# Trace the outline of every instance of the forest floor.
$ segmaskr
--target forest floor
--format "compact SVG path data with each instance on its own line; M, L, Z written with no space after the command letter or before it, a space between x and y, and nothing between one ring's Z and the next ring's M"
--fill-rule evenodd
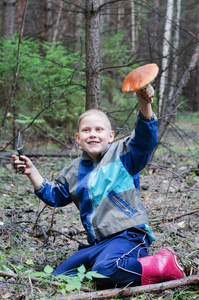
M78 243L86 243L86 235L80 221L79 214L76 208L73 204L55 210L45 206L39 199L35 197L33 189L26 177L15 173L10 162L4 165L0 165L0 270L0 299L60 299L64 294L76 299L81 291L75 290L67 293L67 285L63 284L56 286L41 277L41 273L37 274L30 274L36 271L41 272L51 273L51 268L56 268L68 257L78 250ZM199 274L199 175L198 167L199 153L199 122L188 121L179 123L180 129L171 129L164 138L164 147L160 146L156 152L152 162L141 173L140 179L142 199L148 214L150 227L155 234L157 240L151 245L150 254L154 254L163 246L172 246L178 254L179 260L186 270L187 275L194 274ZM199 299L199 287L195 285L189 285L185 287L169 288L164 291L134 294L126 299ZM55 178L63 167L71 162L71 158L32 157L33 161L44 177L51 179ZM71 284L88 293L88 299L92 299L91 293L97 289L91 281L83 282L71 282ZM37 275L42 279L38 282L31 279ZM119 294L111 299L121 299ZM80 273L85 271L80 269Z

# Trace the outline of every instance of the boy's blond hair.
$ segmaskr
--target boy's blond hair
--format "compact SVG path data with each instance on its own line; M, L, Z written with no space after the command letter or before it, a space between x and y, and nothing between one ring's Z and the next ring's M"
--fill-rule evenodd
M90 115L97 115L103 118L106 122L108 126L109 128L110 126L110 130L112 128L111 123L106 113L98 109L88 109L90 110L86 110L84 113L83 112L80 116L78 120L78 132L79 130L80 124L83 119L84 118Z

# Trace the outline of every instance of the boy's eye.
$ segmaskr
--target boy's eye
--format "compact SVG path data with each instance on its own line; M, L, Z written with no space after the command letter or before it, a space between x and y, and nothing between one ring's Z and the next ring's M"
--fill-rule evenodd
M89 130L90 129L87 128L83 129L83 132L89 132Z
M97 128L97 131L100 132L102 131L102 128Z

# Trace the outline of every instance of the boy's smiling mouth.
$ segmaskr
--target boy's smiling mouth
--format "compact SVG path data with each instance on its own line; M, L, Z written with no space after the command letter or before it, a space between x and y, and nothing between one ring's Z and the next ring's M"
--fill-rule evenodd
M100 142L98 141L89 141L88 144L98 144Z

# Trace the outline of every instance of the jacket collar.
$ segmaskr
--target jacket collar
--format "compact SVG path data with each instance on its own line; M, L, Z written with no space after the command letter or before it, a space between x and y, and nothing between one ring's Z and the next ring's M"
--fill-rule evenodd
M88 155L86 151L83 151L82 156L81 155L82 160L92 160L92 158ZM96 160L101 160L102 158L106 153L109 149L111 145L110 143L107 148L102 152L101 151L100 157Z

